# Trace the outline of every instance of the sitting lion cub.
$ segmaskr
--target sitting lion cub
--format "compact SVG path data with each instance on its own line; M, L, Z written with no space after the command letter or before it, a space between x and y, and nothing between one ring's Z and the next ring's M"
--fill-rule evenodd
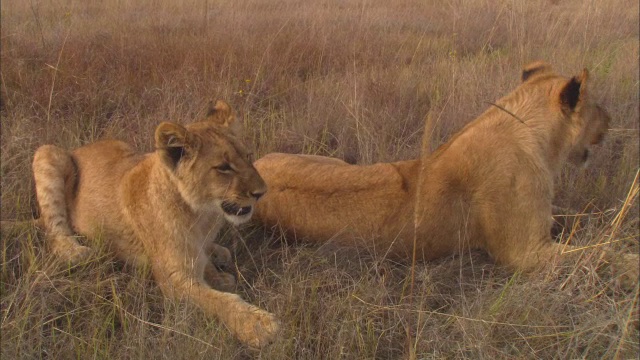
M497 262L522 270L532 270L551 263L559 254L564 259L578 252L571 246L553 242L550 235L554 178L566 160L583 165L588 159L590 145L599 143L608 129L609 115L589 98L587 91L587 70L570 79L557 75L547 63L537 62L525 67L522 84L465 127L432 154L421 159L363 166L349 165L337 159L308 155L270 154L255 162L255 166L268 185L270 191L257 206L256 217L267 226L277 226L295 237L321 242L330 240L348 246L358 241L394 258L410 258L415 248L417 258L427 260L474 248L487 250ZM618 256L604 249L606 256L624 276L620 278L632 287L637 283L639 257L630 254Z
M138 154L128 145L119 141L101 141L69 151L50 145L41 146L35 153L33 165L37 197L41 212L40 222L45 226L50 247L55 254L74 264L86 259L91 250L77 242L74 233L82 234L90 241L102 238L120 259L138 264L148 264L163 294L177 298L185 296L209 314L218 318L241 340L254 347L265 345L275 336L279 326L273 315L243 301L238 295L216 290L211 287L226 289L234 285L234 276L219 271L210 261L210 253L223 262L230 259L229 250L213 243L225 219L236 225L250 220L256 202L266 191L265 184L250 162L247 150L234 132L235 114L223 100L211 106L205 119L185 126L168 122L160 123L155 132L155 153Z

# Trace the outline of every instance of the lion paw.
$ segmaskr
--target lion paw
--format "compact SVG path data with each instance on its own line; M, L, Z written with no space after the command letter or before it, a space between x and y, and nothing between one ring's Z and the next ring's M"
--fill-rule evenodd
M78 265L86 261L90 257L93 252L91 248L79 244L73 236L65 236L63 237L56 237L53 242L53 252L62 259L73 266Z
M230 266L232 262L232 256L230 250L223 246L218 245L214 244L212 255L212 261L215 266L222 269L226 268Z
M207 283L213 288L220 291L227 292L235 292L236 286L236 278L231 274L223 272L219 272L213 276L206 277Z
M254 348L260 348L272 342L280 331L280 323L273 314L252 306L250 310L246 313L246 317L237 332L237 336L241 341Z

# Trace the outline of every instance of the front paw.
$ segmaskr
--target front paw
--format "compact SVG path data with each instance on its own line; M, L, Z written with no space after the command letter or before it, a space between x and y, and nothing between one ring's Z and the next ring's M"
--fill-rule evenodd
M253 306L251 306L249 310L240 315L240 325L236 330L236 334L241 341L254 348L260 348L274 341L280 331L281 326L275 315Z
M205 267L203 277L207 284L213 288L220 291L227 292L235 292L236 286L236 281L235 276L229 273L220 270L212 263L208 263Z
M235 292L236 288L236 278L232 274L221 272L214 280L212 286L216 289L226 292Z
M229 267L232 263L232 255L230 251L225 247L215 244L214 245L213 250L211 255L212 257L212 262L217 268L221 269L225 269Z

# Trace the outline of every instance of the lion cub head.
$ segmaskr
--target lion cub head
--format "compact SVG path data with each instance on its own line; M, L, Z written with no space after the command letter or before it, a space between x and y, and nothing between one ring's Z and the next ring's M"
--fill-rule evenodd
M569 79L564 78L554 74L550 65L544 62L538 61L524 67L522 74L523 85L546 89L553 99L560 99L552 101L559 107L558 112L563 119L562 123L571 135L568 158L571 163L584 166L588 164L591 146L601 143L609 128L610 117L602 107L590 99L587 89L588 79L588 72L585 68L580 74Z
M237 225L248 221L251 217L256 202L266 191L266 185L252 164L251 154L238 137L237 121L234 113L228 104L219 100L215 104L211 103L205 119L185 126L169 122L163 122L157 128L155 134L156 152L165 168L184 199L194 211L208 211L212 210L221 214L230 222Z
M584 123L576 142L570 151L568 159L573 164L578 165L587 166L591 152L591 146L601 143L609 127L610 117L606 111L598 104L588 104L587 106L583 106L579 114Z

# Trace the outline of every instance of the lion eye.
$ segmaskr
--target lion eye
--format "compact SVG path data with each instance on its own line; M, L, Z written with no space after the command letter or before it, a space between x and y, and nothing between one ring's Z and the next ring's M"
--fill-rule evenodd
M234 171L234 170L229 163L221 163L223 164L214 167L218 172L223 173L229 173Z

